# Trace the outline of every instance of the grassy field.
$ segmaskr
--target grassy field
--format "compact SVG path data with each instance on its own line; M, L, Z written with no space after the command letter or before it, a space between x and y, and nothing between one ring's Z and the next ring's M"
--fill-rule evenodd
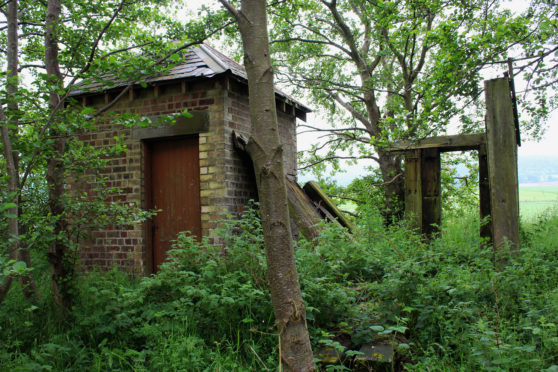
M527 185L519 185L520 213L522 219L528 221L533 220L549 209L558 208L558 185L542 185L538 186L531 184ZM345 202L337 206L342 210L352 212L356 211L356 204L352 202Z
M552 208L558 208L558 185L520 185L519 189L520 209L520 214L523 219L533 219L545 211Z

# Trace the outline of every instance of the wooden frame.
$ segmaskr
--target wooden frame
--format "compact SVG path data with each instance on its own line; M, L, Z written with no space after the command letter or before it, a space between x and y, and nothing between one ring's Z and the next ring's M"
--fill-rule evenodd
M486 133L432 137L413 142L407 141L398 143L391 147L389 151L403 153L405 157L405 212L419 231L430 237L436 233L441 221L441 213L440 152L475 150L479 152L479 190L481 226L480 235L491 240L496 251L508 246L512 250L519 248L519 209L517 163L517 136L510 90L510 80L506 78L485 81L486 103Z

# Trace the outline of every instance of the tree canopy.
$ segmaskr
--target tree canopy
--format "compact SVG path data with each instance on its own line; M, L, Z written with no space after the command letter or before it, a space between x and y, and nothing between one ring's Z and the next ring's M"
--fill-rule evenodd
M438 0L358 1L317 0L290 2L274 10L274 49L283 80L325 110L332 129L307 127L311 130L330 133L326 140L316 144L306 157L306 161L313 164L325 160L334 161L347 157L370 158L378 162L386 188L386 197L402 196L401 184L393 180L401 171L400 160L385 152L390 143L404 139L417 139L446 132L450 123L459 119L461 132L476 132L482 127L483 119L477 112L482 94L481 82L483 70L496 67L497 75L505 71L508 57L515 57L517 73L533 67L532 79L538 81L537 108L531 111L537 118L524 126L536 134L542 125L540 118L548 113L549 103L544 87L554 84L556 70L544 64L555 51L556 7L548 2L537 1L523 14L516 16L509 10L502 9L501 2L479 0L457 1Z

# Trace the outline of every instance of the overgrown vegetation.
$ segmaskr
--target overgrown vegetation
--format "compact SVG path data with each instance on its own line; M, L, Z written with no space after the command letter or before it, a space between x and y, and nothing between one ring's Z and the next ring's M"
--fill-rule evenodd
M358 231L353 236L334 226L325 226L319 239L315 242L299 241L296 252L300 281L307 306L308 321L316 356L324 355L324 349L339 354L345 365L320 365L323 370L365 369L372 368L354 362L362 345L372 342L392 343L396 352L393 362L378 365L389 370L474 370L553 371L558 368L558 251L558 214L549 212L522 229L522 248L520 254L510 258L507 266L498 272L493 265L492 249L478 239L478 218L467 212L457 213L446 221L440 238L427 244L402 223L385 228L380 214L373 210L362 211ZM15 287L3 303L0 315L0 369L26 371L59 370L125 371L276 370L278 357L277 338L270 298L267 288L266 265L259 219L254 209L248 209L241 220L228 222L220 232L221 247L204 240L200 243L186 235L180 236L170 259L156 276L134 279L118 271L86 273L78 279L78 292L71 318L60 318L50 295L41 304L31 304ZM43 292L50 290L45 272L39 280Z

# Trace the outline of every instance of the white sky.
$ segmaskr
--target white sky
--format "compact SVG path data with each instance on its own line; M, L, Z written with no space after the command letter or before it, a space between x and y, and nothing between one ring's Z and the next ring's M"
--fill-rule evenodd
M543 155L552 156L558 156L558 112L554 111L546 126L546 131L543 138L539 143L532 140L528 141L523 141L522 145L519 149L519 156Z

